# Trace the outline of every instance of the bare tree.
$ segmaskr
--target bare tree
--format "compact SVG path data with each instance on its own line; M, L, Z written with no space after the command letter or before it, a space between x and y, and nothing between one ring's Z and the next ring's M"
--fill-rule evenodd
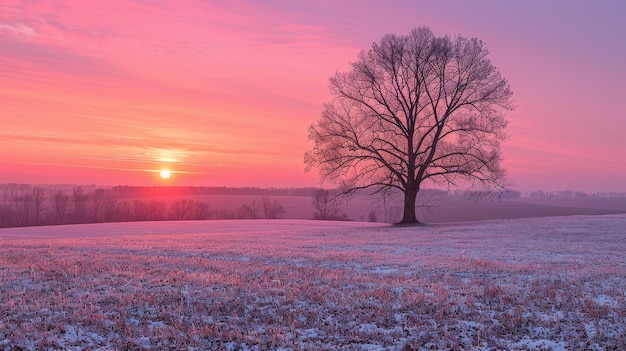
M79 186L75 188L74 187L72 197L74 208L74 215L75 221L81 223L85 220L86 212L86 203L88 199L88 195L86 194L81 186Z
M149 211L149 215L148 220L153 221L159 221L164 220L168 217L166 216L168 206L166 202L161 200L151 200L148 205Z
M322 179L346 186L351 191L368 188L375 192L396 187L404 193L403 224L419 223L415 213L416 197L423 185L429 183L453 185L499 186L505 176L500 164L500 143L507 139L505 113L513 108L511 101L512 93L508 83L487 57L489 52L481 40L454 36L436 37L428 27L420 27L403 36L387 34L368 51L362 51L349 71L336 73L330 80L332 100L326 103L319 120L309 128L309 139L315 143L313 148L305 153L306 169L318 168Z
M194 202L193 210L191 215L191 219L196 220L204 220L209 218L211 214L211 206L209 202L197 201Z
M170 218L174 220L186 220L190 219L193 203L193 201L188 199L183 199L172 202L170 213Z
M212 211L212 217L215 219L221 220L230 219L235 219L237 218L237 214L233 210L221 209L217 209Z
M106 199L106 189L102 188L96 188L93 192L91 199L91 214L93 222L100 222L104 216L103 212L105 199Z
M4 204L0 202L0 227L12 227L14 224L15 216L15 212L11 205L7 204Z
M313 205L315 210L314 215L314 219L325 220L345 220L348 218L346 213L344 211L345 205L344 198L336 194L332 194L329 190L323 189L317 189L314 193L312 199Z
M167 206L166 202L159 200L152 200L148 202L139 200L133 200L133 215L134 220L141 221L157 221L166 219Z
M54 193L52 197L53 215L55 223L60 224L64 223L66 216L68 208L69 200L69 196L62 191L59 190Z
M277 200L273 200L268 197L262 197L261 200L262 209L263 209L264 218L269 219L276 219L281 217L286 213L283 207Z
M149 220L150 216L150 210L149 205L148 203L141 200L136 199L132 201L132 206L133 220L140 221L145 221Z
M237 218L242 219L254 219L259 218L259 211L260 209L256 199L251 199L250 203L241 205L238 209L237 214Z
M110 222L114 220L118 211L117 198L115 194L111 188L107 188L104 195L103 214L103 222Z
M211 214L211 207L208 202L189 200L191 199L181 199L173 202L170 208L170 218L174 220L201 220L208 219Z
M45 199L45 191L43 187L38 187L33 188L31 192L33 203L34 224L39 224L42 211L44 210L43 206Z
M119 211L119 220L126 221L130 221L134 219L134 203L128 200L125 200L120 202L118 207Z
M13 192L11 199L15 208L15 213L18 225L25 226L30 224L30 216L32 208L33 200L32 195L26 191L26 186L20 190Z

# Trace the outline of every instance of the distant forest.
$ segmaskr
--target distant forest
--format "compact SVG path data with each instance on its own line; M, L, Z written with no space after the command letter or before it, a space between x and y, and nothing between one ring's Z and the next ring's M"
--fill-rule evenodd
M317 188L268 188L246 187L239 188L225 187L202 187L194 186L182 187L172 186L168 187L126 186L99 187L94 185L35 185L10 183L0 185L0 227L110 222L133 221L186 220L224 219L279 218L286 212L281 203L269 197L276 196L312 196ZM198 197L204 195L244 195L259 196L242 205L236 210L214 209L209 202L186 197Z
M173 196L196 195L246 195L269 196L311 196L317 188L313 187L289 188L269 188L247 187L226 187L196 186L187 186L183 187L179 186L114 186L110 188L118 197L125 198L130 198L152 196L156 194L159 196Z
M309 218L320 219L349 220L345 212L346 202L338 202L325 190L313 187L291 188L225 187L195 186L121 186L101 187L94 185L35 185L11 183L0 185L0 228L7 227L108 222L180 220L235 219L252 219L259 218L270 219L283 218L286 210L278 200L286 201L285 197L310 197L311 213ZM626 197L625 192L587 193L576 191L546 191L540 190L523 193L514 190L492 193L425 189L420 192L425 197L433 194L444 195L459 195L472 197L495 196L502 199L520 197L568 198L573 197ZM239 196L237 201L246 201L237 204L232 208L214 208L207 200L208 196ZM376 213L370 212L367 218L371 221L393 221L393 218L377 218Z

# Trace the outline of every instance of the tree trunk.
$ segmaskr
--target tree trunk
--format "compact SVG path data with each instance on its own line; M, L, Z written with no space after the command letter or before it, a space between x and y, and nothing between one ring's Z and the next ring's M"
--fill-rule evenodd
M413 187L407 186L404 192L404 205L403 218L398 224L404 225L407 224L418 224L420 223L417 219L415 212L416 197L417 195L418 189Z

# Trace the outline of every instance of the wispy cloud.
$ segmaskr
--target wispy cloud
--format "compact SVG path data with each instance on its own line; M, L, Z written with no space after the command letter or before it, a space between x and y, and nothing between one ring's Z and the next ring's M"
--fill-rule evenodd
M13 23L6 23L0 22L0 32L3 32L12 36L21 37L19 38L29 39L37 35L37 34L33 28L28 26L21 22Z

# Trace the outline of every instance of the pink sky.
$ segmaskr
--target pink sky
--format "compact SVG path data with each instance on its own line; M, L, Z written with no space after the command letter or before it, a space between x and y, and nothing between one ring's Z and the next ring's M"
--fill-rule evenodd
M0 0L0 182L43 183L251 186L319 186L316 172L304 173L303 154L311 145L307 139L307 127L318 118L323 103L329 99L327 80L337 70L345 70L358 54L387 33L405 34L416 25L427 25L437 34L459 34L482 39L492 51L491 59L511 84L517 109L508 115L512 137L503 149L510 178L516 189L626 191L626 60L625 23L626 3L619 1L530 1L520 2L484 1L245 1L170 0L98 1L42 1ZM166 166L174 173L168 181L159 180L157 171Z

